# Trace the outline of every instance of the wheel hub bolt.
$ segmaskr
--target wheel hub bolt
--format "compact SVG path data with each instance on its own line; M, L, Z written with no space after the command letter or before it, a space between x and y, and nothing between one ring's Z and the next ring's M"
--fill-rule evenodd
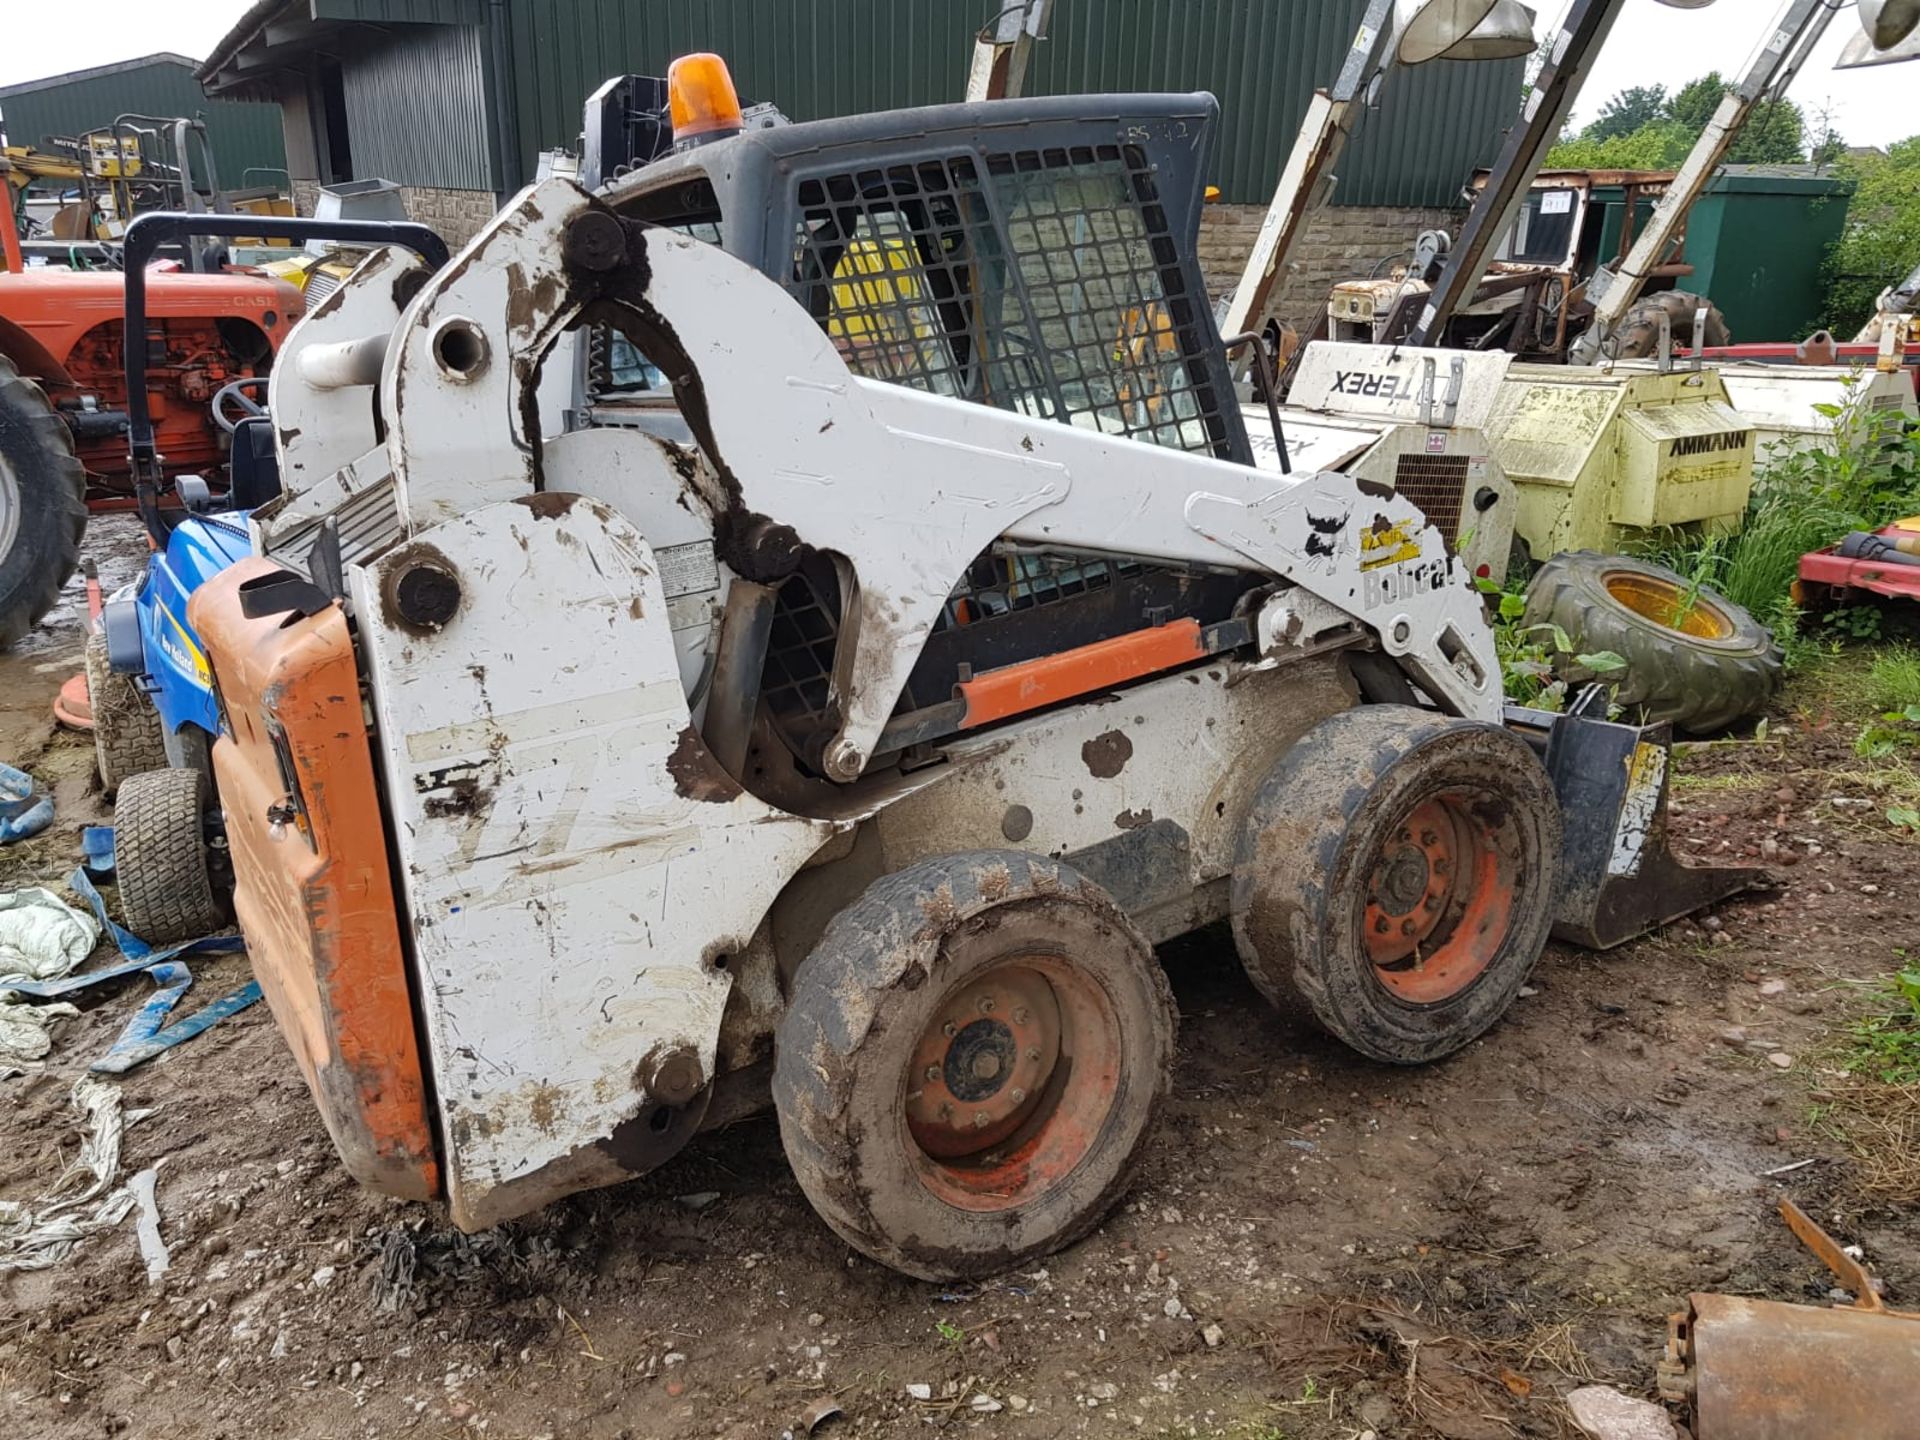
M942 1029L943 1035L947 1038L952 1038L956 1036L958 1032L958 1027L953 1021L949 1020L943 1024Z
M1389 932L1391 928L1390 922L1384 915L1376 919L1376 930L1378 933L1385 934Z
M1023 1025L1029 1022L1029 1012L1025 1006L1015 1008L1012 1015L1013 1023Z
M985 1129L990 1123L990 1118L987 1113L983 1111L975 1112L973 1119L974 1128L979 1129Z
M1024 1089L1016 1087L1010 1093L1010 1100L1016 1105L1023 1103L1026 1097L1026 1093Z
M1401 930L1403 935L1411 936L1415 933L1416 927L1414 920L1409 919L1402 923Z
M991 1014L995 1008L995 1000L990 996L983 996L978 1003L978 1008L982 1014Z
M1026 1052L1026 1058L1031 1062L1039 1062L1041 1058L1041 1050L1036 1046L1029 1048Z
M929 1082L938 1082L941 1077L941 1066L929 1064L924 1071L924 1079Z
M1420 842L1423 847L1431 848L1437 845L1438 841L1437 834L1431 830L1425 830L1421 833Z

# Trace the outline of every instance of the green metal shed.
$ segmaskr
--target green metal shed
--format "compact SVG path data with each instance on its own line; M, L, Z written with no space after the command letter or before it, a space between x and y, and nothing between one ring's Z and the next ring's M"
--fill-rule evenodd
M1691 287L1711 297L1722 310L1735 341L1781 341L1805 338L1820 322L1826 298L1822 274L1827 255L1844 230L1851 191L1850 182L1832 174L1818 174L1809 166L1732 165L1723 168L1695 207L1688 224L1685 256L1696 268Z
M279 105L209 99L194 76L196 60L164 51L137 59L0 87L0 113L10 144L40 145L48 136L72 136L109 125L119 114L204 117L223 186L242 185L243 172L251 168L283 171L286 163Z

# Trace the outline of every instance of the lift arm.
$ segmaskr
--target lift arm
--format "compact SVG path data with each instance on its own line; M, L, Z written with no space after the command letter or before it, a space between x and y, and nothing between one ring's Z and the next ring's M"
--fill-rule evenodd
M1054 0L1011 0L977 35L970 67L965 99L971 101L1021 97L1026 73L1034 43L1044 37Z
M1626 0L1573 0L1546 64L1526 98L1519 121L1509 131L1483 191L1470 212L1426 306L1405 343L1421 346L1440 344L1450 317L1478 290L1495 246L1512 226L1549 149L1554 145Z
M1334 86L1314 94L1220 328L1223 335L1242 335L1264 319L1268 302L1309 215L1323 203L1336 165L1364 103L1371 77L1378 73L1381 54L1389 35L1393 0L1370 0Z
M1589 282L1587 294L1596 309L1591 323L1569 348L1571 362L1590 365L1601 356L1604 344L1641 295L1650 272L1663 262L1693 209L1747 123L1762 104L1780 98L1825 33L1836 12L1829 0L1787 0L1736 84L1727 93L1616 274L1603 264Z

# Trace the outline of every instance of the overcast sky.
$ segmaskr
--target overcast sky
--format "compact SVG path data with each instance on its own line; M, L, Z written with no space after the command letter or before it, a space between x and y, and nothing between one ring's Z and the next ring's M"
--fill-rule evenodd
M92 0L77 9L43 0L0 0L5 19L0 35L0 86L167 49L202 58L246 9L246 0ZM1606 98L1626 86L1659 83L1674 89L1712 68L1730 73L1744 66L1768 21L1780 10L1780 0L1721 0L1706 10L1684 11L1660 5L1656 0L1630 0L1574 114L1576 125L1591 118ZM1857 24L1850 14L1837 16L1817 57L1802 73L1791 95L1810 112L1831 106L1837 127L1850 143L1884 145L1920 132L1920 118L1910 98L1920 86L1920 62L1862 71L1833 72L1830 65ZM1534 0L1544 23L1565 13L1565 0ZM1057 0L1060 5L1098 4L1101 0ZM973 1L985 13L985 0Z

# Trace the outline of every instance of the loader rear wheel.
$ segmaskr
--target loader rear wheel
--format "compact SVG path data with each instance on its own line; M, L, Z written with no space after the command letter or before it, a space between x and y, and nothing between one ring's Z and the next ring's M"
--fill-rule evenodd
M11 361L0 355L0 650L18 641L55 604L62 586L75 569L86 518L84 503L85 471L73 451L70 433L39 386L21 375Z
M1693 585L1676 572L1645 561L1578 550L1555 556L1542 567L1529 586L1524 624L1555 624L1567 634L1573 649L1556 662L1563 677L1575 683L1594 678L1617 682L1614 701L1649 723L1668 722L1689 733L1712 733L1766 709L1783 682L1783 657L1769 630L1744 609L1711 590ZM1577 665L1575 655L1613 652L1625 662L1625 669L1596 678Z
M1674 290L1645 296L1627 311L1606 349L1614 359L1650 358L1657 354L1659 341L1659 317L1663 310L1669 318L1672 345L1677 349L1692 347L1695 312L1702 307L1708 311L1704 329L1704 341L1710 348L1731 344L1730 330L1721 311L1708 298L1689 292Z
M116 673L110 668L105 636L97 631L90 634L85 647L85 671L98 771L104 792L112 796L124 778L144 771L164 768L168 765L162 721L153 704L139 690L131 676Z
M124 925L137 936L156 945L196 939L220 929L226 923L212 880L211 853L205 834L207 776L198 770L160 769L129 776L121 783L115 810L115 872Z
M820 1216L853 1248L897 1270L926 1279L959 1280L999 1273L1069 1244L1096 1226L1132 1180L1170 1086L1175 1018L1170 991L1148 943L1105 892L1058 862L1018 852L975 852L925 861L877 881L834 919L797 973L791 1005L778 1030L773 1090L783 1143L800 1184Z
M1525 742L1502 728L1396 705L1364 705L1322 721L1283 756L1257 792L1244 828L1232 888L1232 927L1244 966L1258 988L1277 1005L1302 1002L1321 1026L1363 1054L1388 1063L1417 1064L1442 1058L1478 1037L1504 1013L1536 962L1551 927L1561 821L1551 782Z

